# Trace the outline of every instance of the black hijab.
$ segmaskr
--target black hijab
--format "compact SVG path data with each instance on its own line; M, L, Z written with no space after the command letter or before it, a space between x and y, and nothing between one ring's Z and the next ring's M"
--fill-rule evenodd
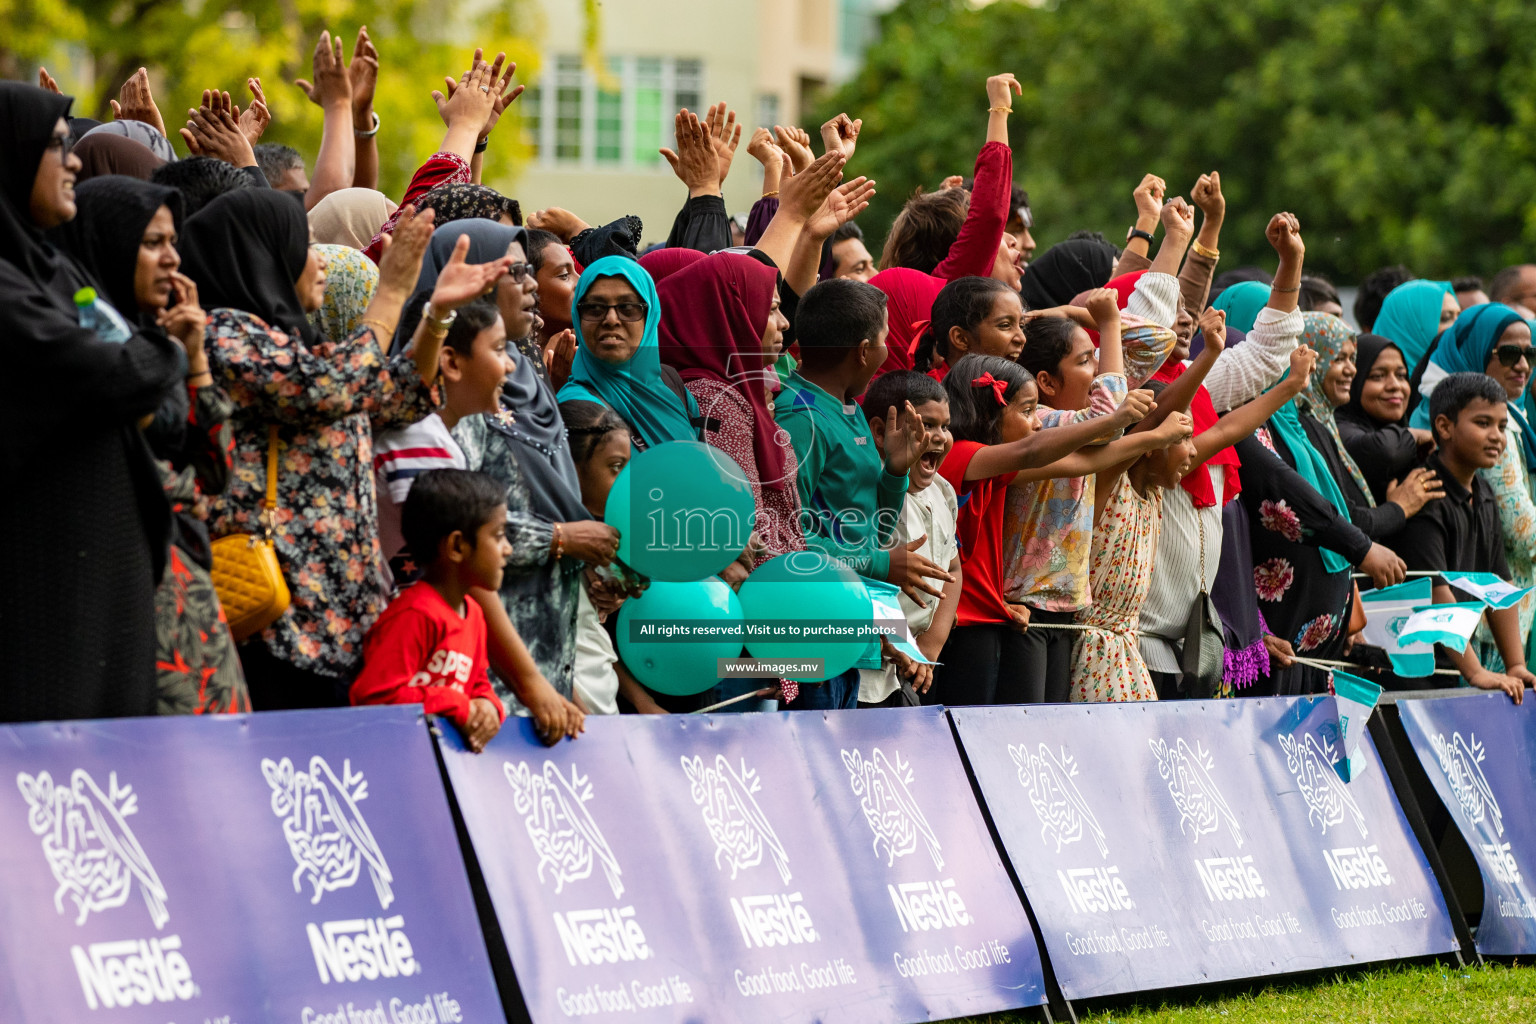
M53 303L74 316L72 297L80 276L67 258L46 241L31 217L31 195L39 167L59 119L66 117L73 99L19 82L0 81L0 260L11 263L47 293Z
M1074 297L1086 290L1103 287L1110 279L1117 257L1114 247L1104 242L1085 238L1066 241L1053 246L1037 259L1030 262L1021 284L1021 295L1028 309L1042 309L1070 304Z
M1385 349L1392 348L1398 351L1400 358L1406 359L1398 345L1389 339L1372 333L1362 333L1356 336L1356 374L1352 381L1348 402L1338 410L1338 414L1348 413L1350 418L1362 424L1374 427L1379 425L1363 408L1361 401L1364 385L1378 358Z
M309 226L302 205L283 193L268 189L243 189L221 195L187 220L182 235L183 271L196 282L204 309L226 308L248 312L311 346L322 338L305 313L295 287L308 258Z
M182 198L176 189L120 175L105 175L82 183L76 188L77 217L54 231L52 238L94 279L111 305L131 321L139 315L134 279L140 243L147 227L162 206L169 207L178 232L182 222Z

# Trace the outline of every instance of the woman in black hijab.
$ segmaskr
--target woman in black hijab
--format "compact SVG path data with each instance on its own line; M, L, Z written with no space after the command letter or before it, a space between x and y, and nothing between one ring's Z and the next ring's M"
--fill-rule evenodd
M249 711L250 707L243 672L211 578L211 556L206 526L196 513L201 497L220 495L228 484L232 436L228 422L234 404L210 375L204 343L206 315L200 306L195 283L178 272L177 234L181 224L182 199L177 189L111 174L81 183L75 192L79 216L54 231L58 242L89 273L110 302L144 332L170 333L188 354L186 386L173 389L145 431L174 514L168 569L157 588L155 603L158 710L163 714Z
M1020 285L1022 297L1028 309L1043 309L1067 305L1081 292L1104 286L1111 279L1117 255L1114 247L1097 239L1079 238L1058 243L1029 265Z
M163 333L131 332L126 341L107 341L83 324L72 297L91 279L42 234L76 216L73 186L80 164L72 155L65 121L72 99L15 82L0 82L0 296L0 328L9 364L0 392L0 427L6 440L3 466L13 489L0 511L0 720L12 721L152 714L155 706L153 592L168 553L169 507L138 422L154 412L184 372L184 355Z
M1349 401L1336 410L1335 417L1343 444L1359 466L1378 504L1389 500L1388 492L1395 484L1423 477L1433 478L1434 474L1419 465L1420 439L1406 426L1410 394L1409 371L1402 352L1395 343L1379 335L1365 333L1357 336L1356 374L1351 383Z
M259 532L270 428L275 427L279 454L274 539L293 602L282 618L241 646L241 658L255 709L345 705L347 688L360 662L363 636L388 602L388 590L382 574L372 456L372 431L419 421L437 408L432 388L443 334L419 329L410 348L391 359L384 352L419 272L433 218L407 209L380 264L378 286L355 334L328 339L306 315L320 307L325 291L325 258L308 244L309 227L301 204L274 190L251 189L225 193L185 223L183 245L186 267L210 312L206 344L213 373L234 399L235 469L228 492L213 505L212 535ZM506 261L469 268L460 260L442 273L432 300L437 317L483 293L505 271Z

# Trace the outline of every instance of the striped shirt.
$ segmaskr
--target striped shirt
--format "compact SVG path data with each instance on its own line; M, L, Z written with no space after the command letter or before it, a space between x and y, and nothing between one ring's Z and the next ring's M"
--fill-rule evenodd
M408 426L380 431L374 438L373 466L379 511L379 534L381 551L386 564L400 553L405 546L401 530L401 511L415 477L431 469L467 469L467 459L438 414L434 413Z

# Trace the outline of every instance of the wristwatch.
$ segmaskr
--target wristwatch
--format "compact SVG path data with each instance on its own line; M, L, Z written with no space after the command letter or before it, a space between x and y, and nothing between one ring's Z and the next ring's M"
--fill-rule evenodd
M457 310L451 310L444 316L439 319L429 300L423 311L423 319L435 333L446 333L456 319Z
M1146 240L1150 244L1154 241L1154 236L1149 232L1139 229L1133 225L1127 232L1126 241L1127 244L1134 239L1138 238Z

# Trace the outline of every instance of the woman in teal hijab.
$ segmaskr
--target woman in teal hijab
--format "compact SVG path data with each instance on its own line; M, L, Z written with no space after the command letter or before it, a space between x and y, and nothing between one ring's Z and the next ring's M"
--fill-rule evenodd
M1443 281L1413 280L1400 285L1388 294L1373 327L1373 333L1393 341L1401 350L1410 374L1417 368L1434 341L1454 320L1459 310L1451 284Z
M629 425L637 451L672 440L699 440L697 403L677 379L675 388L668 382L659 356L660 303L653 280L644 268L630 257L609 256L595 262L585 270L573 294L572 321L579 345L569 378L558 394L559 402L590 401L613 408Z
M1227 325L1246 334L1252 331L1258 314L1268 304L1271 286L1255 281L1245 281L1233 285L1223 290L1212 304L1213 308L1227 312Z

